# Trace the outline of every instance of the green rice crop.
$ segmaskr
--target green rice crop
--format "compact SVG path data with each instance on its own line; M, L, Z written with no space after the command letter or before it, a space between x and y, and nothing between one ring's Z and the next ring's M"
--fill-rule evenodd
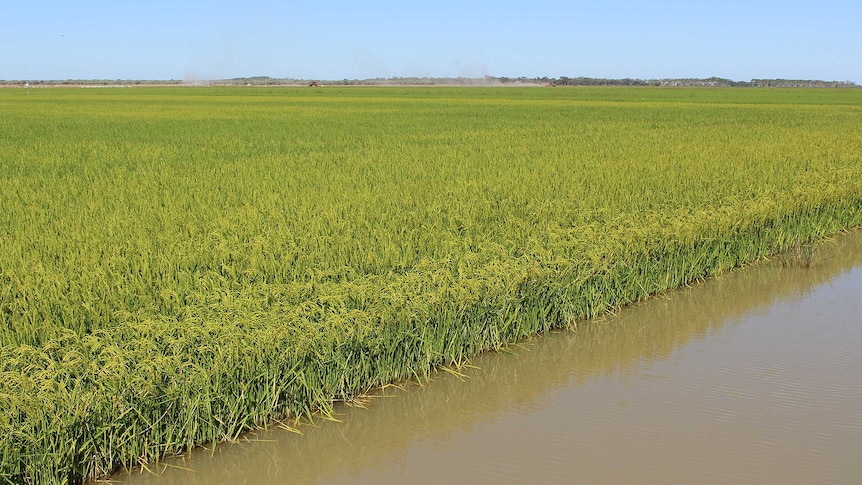
M330 403L387 382L424 376L433 369L536 333L599 315L663 290L705 278L862 222L862 90L771 89L418 88L177 88L0 90L0 480L10 483L76 483L206 443L235 439L243 432L270 422L327 410Z

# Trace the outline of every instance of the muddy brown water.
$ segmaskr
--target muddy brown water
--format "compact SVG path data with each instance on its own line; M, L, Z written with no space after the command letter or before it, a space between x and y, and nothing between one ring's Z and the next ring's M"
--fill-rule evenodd
M365 408L337 406L339 423L323 420L301 427L302 436L279 429L254 433L238 444L219 445L214 453L205 450L150 466L150 472L121 473L111 479L125 484L482 483L567 483L862 484L862 230L821 245L811 268L784 267L774 262L740 270L636 304L600 321L578 323L577 330L553 332L513 347L511 353L490 353L474 358L463 379L441 371L428 383L378 391Z

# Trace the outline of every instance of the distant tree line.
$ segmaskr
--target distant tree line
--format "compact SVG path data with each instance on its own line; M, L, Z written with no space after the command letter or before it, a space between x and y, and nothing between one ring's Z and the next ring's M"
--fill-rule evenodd
M797 80L775 79L753 79L750 83L750 85L758 87L833 87L838 88L861 87L852 81L832 81L810 80Z
M383 86L387 85L418 86L448 85L459 86L514 85L570 86L658 86L681 87L799 87L834 88L857 88L861 86L850 81L796 80L788 79L753 79L749 81L736 81L720 77L695 78L638 79L634 78L615 79L584 77L500 77L486 76L479 78L455 77L396 77L363 79L317 80L286 78L275 78L267 76L254 76L227 79L195 82L196 85L249 86ZM56 81L37 80L25 81L21 80L9 81L0 80L0 85L29 85L34 86L49 85L114 86L149 85L179 85L187 83L177 80L134 80L79 79Z
M572 78L563 76L558 78L543 77L539 78L498 78L503 84L514 83L536 83L563 86L676 86L699 87L809 87L832 88L842 88L861 87L855 83L847 81L799 80L777 79L753 79L749 81L736 81L729 79L716 77L702 78L676 78L654 79L649 80L628 78L614 79L582 77Z
M42 86L109 86L154 85L165 85L182 84L182 81L174 80L131 80L115 79L111 80L107 79L67 79L65 80L0 80L0 85L19 85Z
M753 79L749 81L736 81L720 77L696 78L637 79L630 78L615 79L584 77L519 77L515 78L486 76L479 78L453 77L401 77L330 80L307 80L261 76L238 78L212 82L212 84L229 85L320 85L377 85L452 85L459 86L496 85L593 86L666 86L709 87L806 87L839 88L861 87L855 83L848 81L798 80L776 79Z

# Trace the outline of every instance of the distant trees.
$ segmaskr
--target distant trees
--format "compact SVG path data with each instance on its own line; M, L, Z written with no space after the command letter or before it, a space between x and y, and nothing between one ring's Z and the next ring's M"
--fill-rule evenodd
M528 78L522 77L513 79L505 77L496 78L500 83L507 84L513 83L530 84L553 84L559 86L659 86L714 87L808 87L831 88L844 88L861 87L855 83L850 81L795 80L777 79L754 79L750 81L734 81L730 79L717 77L701 78L676 78L654 79L649 80L628 78L616 79L581 77L574 78L563 76L556 79L546 77Z
M811 80L797 80L775 79L753 79L750 84L757 87L808 87L831 88L842 88L861 87L855 83L850 81L833 81Z
M562 76L558 78L543 77L501 77L485 76L478 78L452 77L399 77L360 79L347 79L323 81L288 78L275 78L267 76L253 76L219 80L206 81L206 85L267 86L306 86L315 81L320 86L331 85L351 86L360 85L441 85L464 86L500 85L583 86L642 86L695 87L778 87L857 88L861 86L850 81L796 80L780 79L753 79L749 81L735 81L721 77L648 79L627 78L617 79ZM42 80L34 80L28 81L31 86L55 85L115 86L124 85L157 84L164 85L183 84L180 80L144 80L71 79L50 81ZM25 81L0 81L0 85L24 85Z

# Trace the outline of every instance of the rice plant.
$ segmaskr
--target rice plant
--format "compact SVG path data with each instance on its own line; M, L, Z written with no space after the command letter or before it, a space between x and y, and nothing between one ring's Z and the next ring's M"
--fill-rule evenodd
M137 88L124 90L0 90L0 420L0 479L12 483L77 483L204 444L228 440L272 421L327 411L329 404L382 384L427 375L432 369L546 330L596 316L656 293L797 247L862 222L862 90L432 88Z

